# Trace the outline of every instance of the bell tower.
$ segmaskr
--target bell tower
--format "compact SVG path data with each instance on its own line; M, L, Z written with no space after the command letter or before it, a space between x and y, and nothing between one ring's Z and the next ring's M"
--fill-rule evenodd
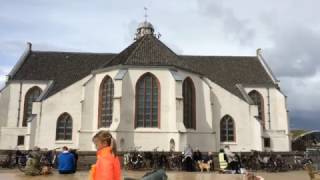
M140 23L138 26L137 31L135 35L135 38L133 39L137 40L144 36L145 35L154 35L154 29L153 25L149 22L147 20L148 15L147 14L147 9L145 6L144 11L145 9L145 16L144 14L145 19L144 22Z

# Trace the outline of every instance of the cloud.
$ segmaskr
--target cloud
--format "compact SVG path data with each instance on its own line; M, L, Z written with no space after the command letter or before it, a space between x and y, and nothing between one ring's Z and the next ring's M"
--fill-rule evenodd
M0 76L0 91L5 85L5 77L4 76Z
M266 49L266 55L269 62L274 71L278 76L283 77L295 77L300 78L313 76L319 71L320 67L320 63L319 59L320 55L320 51L318 49L320 46L320 33L312 30L312 29L298 25L300 26L287 27L283 27L280 29L273 32L272 39L274 44L275 45L271 48Z
M212 20L219 21L222 25L223 30L224 34L228 39L237 41L242 45L251 45L255 37L255 32L254 28L252 28L249 20L247 19L241 19L237 16L235 14L233 10L233 9L225 7L223 4L223 1L219 0L215 1L207 0L198 0L198 4L200 13L207 17L209 19L210 19L208 23L213 23Z
M6 80L6 75L10 72L11 68L12 67L4 66L0 66L0 89L3 88Z
M288 97L289 105L289 109L294 111L298 110L303 111L315 111L320 109L320 104L318 100L319 98L320 100L320 91L317 90L320 89L320 73L317 73L315 76L302 78L288 77L283 77L281 83L281 87Z
M319 130L319 122L320 112L318 111L294 110L296 111L293 111L289 112L290 120L290 127L293 129L300 129L315 130Z

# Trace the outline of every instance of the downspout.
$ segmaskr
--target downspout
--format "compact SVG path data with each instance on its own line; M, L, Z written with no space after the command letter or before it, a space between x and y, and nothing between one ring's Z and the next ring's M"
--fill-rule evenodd
M17 123L16 127L19 127L20 122L20 118L21 106L22 92L22 83L20 80L19 98L18 101L18 110Z
M268 104L267 103L268 107L268 118L269 130L271 130L271 118L270 105L271 101L270 103L270 88L267 88L267 92Z
M37 146L40 141L41 125L42 113L42 109L43 101L41 101L40 104L40 110L38 120L38 124L36 128L37 128L35 132L36 133L34 142L36 146Z
M287 97L285 94L285 105L287 120L288 120L287 123L287 127L288 131L287 134L289 134L290 130L290 119L288 107L287 102Z
M293 150L292 149L292 143L290 143L292 139L292 137L290 131L290 122L289 111L287 105L287 96L285 96L285 104L287 119L287 132L286 132L288 136L289 140L289 151Z

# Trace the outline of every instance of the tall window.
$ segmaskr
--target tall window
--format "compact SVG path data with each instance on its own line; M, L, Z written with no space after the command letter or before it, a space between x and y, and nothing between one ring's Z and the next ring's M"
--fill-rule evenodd
M35 102L38 97L39 97L42 92L42 90L38 87L34 87L29 90L28 91L25 96L24 107L24 112L22 126L25 127L27 126L27 122L28 120L32 115L32 108L33 102Z
M108 76L106 76L102 81L100 85L99 96L99 105L98 120L98 124L99 128L104 127L110 127L110 126L112 122L113 106L114 86L114 85L111 78Z
M193 82L190 78L186 78L183 82L183 121L186 128L192 129L196 129L196 122L195 103L196 105L195 96L195 88Z
M235 140L235 127L234 122L231 116L227 115L223 117L220 123L220 141L223 142L234 142Z
M159 82L157 78L153 75L150 73L146 73L139 79L136 85L136 104L135 127L159 127L159 119L160 91Z
M67 113L62 113L64 114L60 115L57 121L56 134L56 140L72 140L72 120L71 116Z
M258 119L260 120L261 124L265 130L265 125L264 108L264 103L262 95L258 92L259 91L254 90L249 93L250 98L252 99L254 104L258 106Z

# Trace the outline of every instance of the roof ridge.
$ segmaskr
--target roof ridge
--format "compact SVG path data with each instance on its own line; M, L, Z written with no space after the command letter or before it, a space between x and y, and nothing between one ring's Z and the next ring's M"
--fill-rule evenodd
M146 39L147 35L143 36L141 39L140 38L138 43L137 41L138 45L132 50L131 54L125 59L127 60L132 57L135 52L136 52L139 47L141 47L141 44L144 42L143 39Z
M97 52L87 52L71 51L55 51L39 50L32 50L31 53L60 53L75 54L94 54L101 55L99 54L104 55L114 55L119 53L113 53L109 52L111 53Z
M245 56L239 55L186 55L180 54L177 56L188 57L223 57L238 58L236 57L243 58L252 58L256 57L257 59L257 56L253 55L252 56L248 55L243 55Z
M108 65L112 63L114 60L115 59L121 54L125 51L127 50L136 43L140 43L138 42L141 41L142 38L132 43L127 47L123 50L118 53L118 54L113 57L107 62L102 64L99 68L100 70L100 68L104 68ZM134 50L136 48L135 46Z
M179 59L180 59L180 55L179 55L166 45L161 41L157 39L161 44L163 46L166 48L172 53Z

